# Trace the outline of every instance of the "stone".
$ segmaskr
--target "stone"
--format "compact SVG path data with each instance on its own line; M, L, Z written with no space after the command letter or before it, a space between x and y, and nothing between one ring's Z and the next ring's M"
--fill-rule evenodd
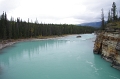
M112 64L112 68L113 67L117 69L120 69L120 32L119 34L120 30L120 29L116 28L115 29L111 27L113 26L116 26L116 24L111 24L113 23L109 24L107 28L104 30L98 33L97 34L94 46L93 52L96 54L101 54L101 57Z
M82 36L78 36L75 38L80 38Z
M116 46L116 50L120 51L120 42L118 42Z

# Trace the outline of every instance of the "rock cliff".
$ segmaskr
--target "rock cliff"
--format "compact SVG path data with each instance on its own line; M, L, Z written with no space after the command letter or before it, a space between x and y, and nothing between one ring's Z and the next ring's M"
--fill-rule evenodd
M111 67L112 67L116 68L120 70L120 22L113 22L108 24L107 23L105 30L99 31L101 32L96 33L97 35L94 46L94 50L92 51L96 54L100 54L102 58L103 58L107 61L111 62Z

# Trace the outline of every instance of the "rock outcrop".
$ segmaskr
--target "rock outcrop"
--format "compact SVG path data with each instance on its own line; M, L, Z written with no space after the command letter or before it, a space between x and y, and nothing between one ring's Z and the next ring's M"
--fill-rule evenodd
M94 48L93 52L96 54L100 54L102 58L103 58L107 61L111 62L111 66L120 70L120 25L119 27L120 22L115 22L117 23L111 23L107 24L106 28L104 29L106 30L102 30L102 31L97 33L97 36L95 41Z

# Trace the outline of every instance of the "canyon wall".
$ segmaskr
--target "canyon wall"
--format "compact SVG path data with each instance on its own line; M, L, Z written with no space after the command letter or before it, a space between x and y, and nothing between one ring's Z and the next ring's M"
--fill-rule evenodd
M116 68L120 70L120 25L119 27L120 22L113 22L115 23L111 23L107 24L107 25L105 29L106 30L102 30L95 34L97 35L94 46L94 48L93 52L96 54L100 54L102 58L106 60L107 61L111 62L111 67L112 67Z

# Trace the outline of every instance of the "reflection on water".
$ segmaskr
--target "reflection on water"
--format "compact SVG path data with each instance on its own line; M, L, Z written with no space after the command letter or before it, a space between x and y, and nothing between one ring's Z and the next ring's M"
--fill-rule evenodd
M21 42L16 44L11 47L3 49L0 54L0 79L118 79L120 78L119 71L116 71L116 69L111 68L109 63L101 59L99 55L94 55L92 51L93 51L93 48L95 37L93 34L83 34L81 38L76 38L77 35L72 35L65 37L57 39L41 40L36 40L24 42Z
M47 47L54 48L59 47L59 43L61 46L62 43L66 43L66 41L61 40L63 41L58 40L60 41L56 40L38 40L36 41L31 41L18 43L8 49L7 48L1 51L2 53L1 52L0 55L0 63L8 65L7 64L9 65L9 63L11 60L15 60L20 57L23 56L24 57L28 56L30 59L33 55L37 55L41 53L41 50L47 50ZM5 56L5 57L1 55L2 54L3 54L3 53L8 55ZM5 53L6 51L10 51L7 53ZM11 50L12 49L14 50Z
M0 76L2 73L2 67L0 65Z

